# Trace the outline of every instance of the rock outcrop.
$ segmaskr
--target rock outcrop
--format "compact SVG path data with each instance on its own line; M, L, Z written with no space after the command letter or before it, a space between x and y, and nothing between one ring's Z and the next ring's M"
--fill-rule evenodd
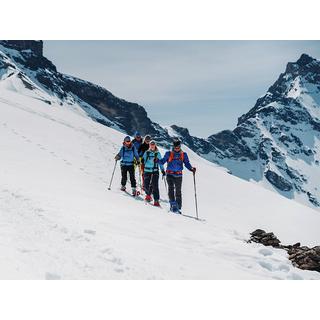
M302 246L298 243L291 245L282 245L280 241L272 232L268 232L268 233L261 229L257 229L250 234L251 236L249 242L253 242L262 244L266 246L271 246L275 248L286 250L288 254L288 257L294 266L301 269L315 271L320 272L320 246L316 246L312 248L306 246Z

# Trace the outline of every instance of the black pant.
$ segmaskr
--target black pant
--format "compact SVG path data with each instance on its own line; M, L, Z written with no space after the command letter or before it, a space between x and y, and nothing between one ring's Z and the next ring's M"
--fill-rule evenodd
M181 192L182 184L182 176L175 176L168 174L167 176L168 190L168 194L170 202L172 202L176 201L178 205L179 209L181 209L182 205L182 196Z
M125 186L127 182L127 174L129 171L131 186L132 188L136 188L136 184L135 173L134 166L132 165L126 166L128 165L124 165L122 166L121 167L121 172L122 176L121 183L122 186Z
M159 201L159 178L159 174L158 172L154 173L150 173L146 172L144 174L144 184L145 190L147 195L151 195L152 192L155 201Z

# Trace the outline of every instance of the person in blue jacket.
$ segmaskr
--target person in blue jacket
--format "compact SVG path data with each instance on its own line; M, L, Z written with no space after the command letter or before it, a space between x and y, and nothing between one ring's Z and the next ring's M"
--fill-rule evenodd
M153 195L154 199L154 206L160 207L159 201L160 197L159 190L159 167L160 167L162 174L165 175L165 172L163 166L159 161L162 159L161 154L158 150L156 143L153 139L149 144L149 150L145 151L143 156L144 170L144 186L146 193L145 200L149 202L152 201L151 194Z
M142 143L142 137L139 131L136 131L134 136L134 140L133 138L132 143L135 147L138 152L139 150L139 149Z
M168 193L170 204L170 210L177 213L181 213L182 203L182 196L181 192L182 184L182 172L184 166L189 170L195 174L196 168L191 165L188 157L187 153L181 150L181 144L180 140L175 140L173 143L173 149L167 152L161 160L159 160L159 163L164 164L167 162L166 172L168 187Z
M139 165L139 157L138 153L136 149L132 143L130 137L126 136L123 141L123 145L118 153L115 157L116 160L121 160L120 164L121 168L121 176L122 174L121 183L121 191L126 191L127 175L129 171L131 185L132 189L132 194L137 195L136 186L135 172L134 163L135 158L137 162Z

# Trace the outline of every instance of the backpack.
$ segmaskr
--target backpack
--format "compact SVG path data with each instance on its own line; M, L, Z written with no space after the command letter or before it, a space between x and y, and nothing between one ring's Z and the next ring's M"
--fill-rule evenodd
M170 154L168 161L168 163L173 161L174 160L180 160L182 163L184 160L184 152L182 151L180 151L180 157L179 159L175 159L174 156L174 151L171 151Z
M122 150L122 158L124 158L125 151L126 152L132 152L133 154L134 150L134 147L135 149L134 145L131 145L131 148L125 148L123 145Z
M146 150L147 155L145 163L146 162L147 164L147 162L150 157L150 152L152 152L148 150L147 152ZM158 151L157 150L154 154L154 159L157 159L158 155ZM153 168L154 170L158 168L158 164L155 162L154 161L154 166Z

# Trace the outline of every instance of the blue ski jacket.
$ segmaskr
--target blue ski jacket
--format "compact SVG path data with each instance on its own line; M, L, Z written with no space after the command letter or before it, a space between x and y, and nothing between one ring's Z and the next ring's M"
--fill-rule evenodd
M132 142L136 149L138 151L142 143L142 139L139 141L135 139L133 139Z
M184 166L191 171L192 171L192 166L190 163L187 153L186 153L182 151L178 152L172 151L168 151L160 161L159 159L159 163L163 164L168 163L167 165L166 172L168 175L178 176L182 176L182 172Z
M139 160L139 156L137 151L135 147L132 144L128 147L124 145L121 148L118 154L119 155L121 160L120 163L121 166L129 166L134 164L134 160L135 158L138 162Z
M154 151L148 150L144 152L143 158L144 168L144 172L149 173L155 173L159 172L159 165L161 169L162 172L164 170L163 166L160 161L162 158L161 153L157 150ZM156 162L155 160L157 159L158 161Z

